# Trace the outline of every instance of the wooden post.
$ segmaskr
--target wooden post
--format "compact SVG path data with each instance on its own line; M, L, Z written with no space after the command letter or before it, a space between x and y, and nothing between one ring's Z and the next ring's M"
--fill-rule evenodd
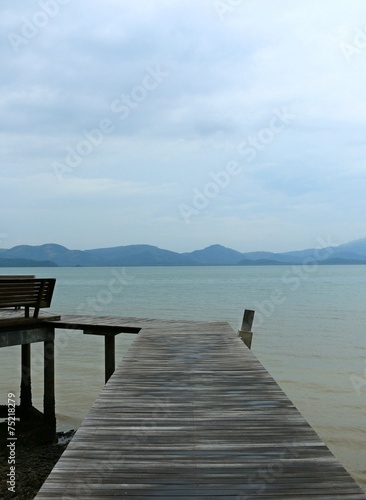
M255 311L253 310L246 310L245 309L241 328L242 329L238 330L238 335L245 344L250 350L251 347L253 334L252 330L252 326L254 318Z
M29 415L29 413L32 407L31 375L31 344L23 344L21 347L21 378L20 401L20 407L22 411L25 416Z
M54 356L55 346L54 342L55 334L53 327L49 332L49 338L44 343L44 414L45 424L48 436L52 442L56 436L56 426L55 403L55 361Z
M110 335L105 334L105 383L107 383L109 379L114 372L115 370L115 336L114 334Z
M109 379L115 370L115 338L117 334L124 332L133 333L137 333L141 330L134 327L108 328L109 332L102 328L96 328L88 327L91 329L83 329L83 333L86 335L95 335L104 336L105 340L105 383L107 383Z

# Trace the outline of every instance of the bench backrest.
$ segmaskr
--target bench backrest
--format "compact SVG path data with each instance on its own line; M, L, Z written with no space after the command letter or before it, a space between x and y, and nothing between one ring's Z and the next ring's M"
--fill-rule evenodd
M12 278L6 279L1 278L0 281L0 307L16 307L25 306L25 315L29 317L29 307L34 307L34 312L33 317L38 317L39 309L50 307L56 279L52 278L42 279L41 278L27 279Z

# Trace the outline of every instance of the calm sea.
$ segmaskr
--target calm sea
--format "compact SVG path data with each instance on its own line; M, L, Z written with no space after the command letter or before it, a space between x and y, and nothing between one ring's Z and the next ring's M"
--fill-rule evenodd
M40 277L57 277L57 282L51 312L183 319L228 321L236 331L240 325L244 309L254 309L256 313L253 329L254 335L252 350L333 452L360 484L366 488L366 266L308 266L229 267L183 267L2 269L1 274L35 274ZM59 430L67 430L78 426L103 386L104 376L104 349L103 338L84 335L80 332L57 331L56 398L58 425ZM0 350L1 398L4 405L8 391L19 395L19 348L4 348ZM42 409L42 345L33 346L33 403ZM117 337L117 355L120 359L135 337L123 333Z

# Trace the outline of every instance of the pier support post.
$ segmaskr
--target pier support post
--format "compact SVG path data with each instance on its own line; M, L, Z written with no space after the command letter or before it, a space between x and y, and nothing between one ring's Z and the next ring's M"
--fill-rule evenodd
M105 382L106 384L113 373L114 373L115 369L115 335L107 335L106 333L105 338Z
M22 412L24 416L28 416L32 406L31 376L31 344L23 344L21 347L21 377L20 400L20 407Z
M238 335L248 348L251 349L252 340L253 334L252 330L252 326L254 318L255 311L253 310L245 310L241 327L238 331Z
M55 403L55 360L54 356L55 352L55 332L53 328L49 330L48 338L44 343L44 416L46 429L50 440L54 440L56 435L56 426Z
M105 352L105 383L107 383L109 379L115 371L115 339L116 335L125 331L125 328L121 329L114 328L113 331L106 332L101 330L100 328L96 329L92 329L84 329L83 331L85 335L95 335L104 336ZM135 329L131 333L138 333L139 329Z

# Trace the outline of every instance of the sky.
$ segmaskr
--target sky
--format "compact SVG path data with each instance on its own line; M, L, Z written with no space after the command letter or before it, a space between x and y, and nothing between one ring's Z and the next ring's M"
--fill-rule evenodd
M53 242L75 250L147 243L183 253L218 243L242 251L284 251L340 244L366 236L366 141L366 2L360 0L91 0L2 0L0 7L0 112L0 156L1 174L0 249L22 244L38 245Z

